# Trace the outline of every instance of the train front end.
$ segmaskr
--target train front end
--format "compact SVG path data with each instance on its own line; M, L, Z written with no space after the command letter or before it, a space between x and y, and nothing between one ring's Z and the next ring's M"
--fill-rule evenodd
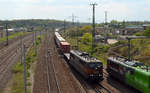
M100 62L92 62L88 63L88 69L87 67L86 71L88 75L88 78L93 81L102 81L103 79L103 64Z

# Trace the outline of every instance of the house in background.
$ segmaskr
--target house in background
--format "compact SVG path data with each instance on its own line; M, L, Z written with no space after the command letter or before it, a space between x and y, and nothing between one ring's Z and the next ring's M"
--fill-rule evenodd
M145 31L149 26L150 28L150 24L143 24L143 27Z

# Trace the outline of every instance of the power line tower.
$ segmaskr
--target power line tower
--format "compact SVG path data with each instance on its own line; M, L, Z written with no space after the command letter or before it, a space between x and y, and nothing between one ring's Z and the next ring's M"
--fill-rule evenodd
M93 52L95 44L95 6L98 4L94 3L93 4L89 4L93 7L93 18L92 22L93 20L93 24L92 27L93 25L92 38L92 48L91 52L93 55Z
M78 17L73 14L71 15L73 16L68 16L72 18L72 26L74 26L75 17L76 18Z

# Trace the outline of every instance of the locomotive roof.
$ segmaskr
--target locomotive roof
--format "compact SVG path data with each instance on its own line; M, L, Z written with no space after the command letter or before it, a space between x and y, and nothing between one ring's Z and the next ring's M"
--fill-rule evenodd
M71 50L70 52L77 56L82 60L86 62L100 62L100 61L93 57L88 54L89 53L79 51L77 50Z
M146 71L150 72L150 67L146 66L144 63L133 60L131 61L126 60L128 59L117 57L109 57L108 59L116 63L122 64L128 66L133 67L139 69L143 70L141 71Z
M121 63L125 64L129 66L143 66L145 64L134 60L130 61L124 58L118 57L109 57L108 59L113 61L117 63Z

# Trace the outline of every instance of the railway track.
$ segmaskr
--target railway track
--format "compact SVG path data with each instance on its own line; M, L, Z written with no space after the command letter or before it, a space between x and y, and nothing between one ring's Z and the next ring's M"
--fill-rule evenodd
M55 68L55 63L54 65L53 61L54 63L53 58L54 55L51 47L50 46L50 36L48 33L48 37L46 34L45 45L46 43L45 52L45 58L46 72L47 79L48 93L53 93L57 91L57 92L58 93L62 93L61 90L61 88L58 80L57 75ZM54 87L54 84L55 86L55 90L51 88ZM54 83L55 81L55 84ZM57 90L56 89L57 87Z
M17 37L12 39L10 39L9 38L8 43L10 45L6 46L6 41L1 42L0 45L0 50L4 49L5 47L5 49L14 43L19 39L20 39L21 36ZM28 34L25 34L23 37L23 38L31 34L31 33L28 32Z
M19 45L20 44L20 40L18 39L17 41L8 46L6 47L8 48L4 48L0 50L0 61L1 59L0 64L0 83L1 81L0 85L0 89L3 88L10 77L11 76L10 72L11 74L11 70L13 66L18 60L18 59L21 54L21 49ZM24 36L23 42L24 40L25 45L29 47L30 46L32 45L32 40L31 42L32 35L30 35L25 37Z
M103 86L102 84L98 83L97 83L93 89L94 89L96 93L112 93L109 89Z

